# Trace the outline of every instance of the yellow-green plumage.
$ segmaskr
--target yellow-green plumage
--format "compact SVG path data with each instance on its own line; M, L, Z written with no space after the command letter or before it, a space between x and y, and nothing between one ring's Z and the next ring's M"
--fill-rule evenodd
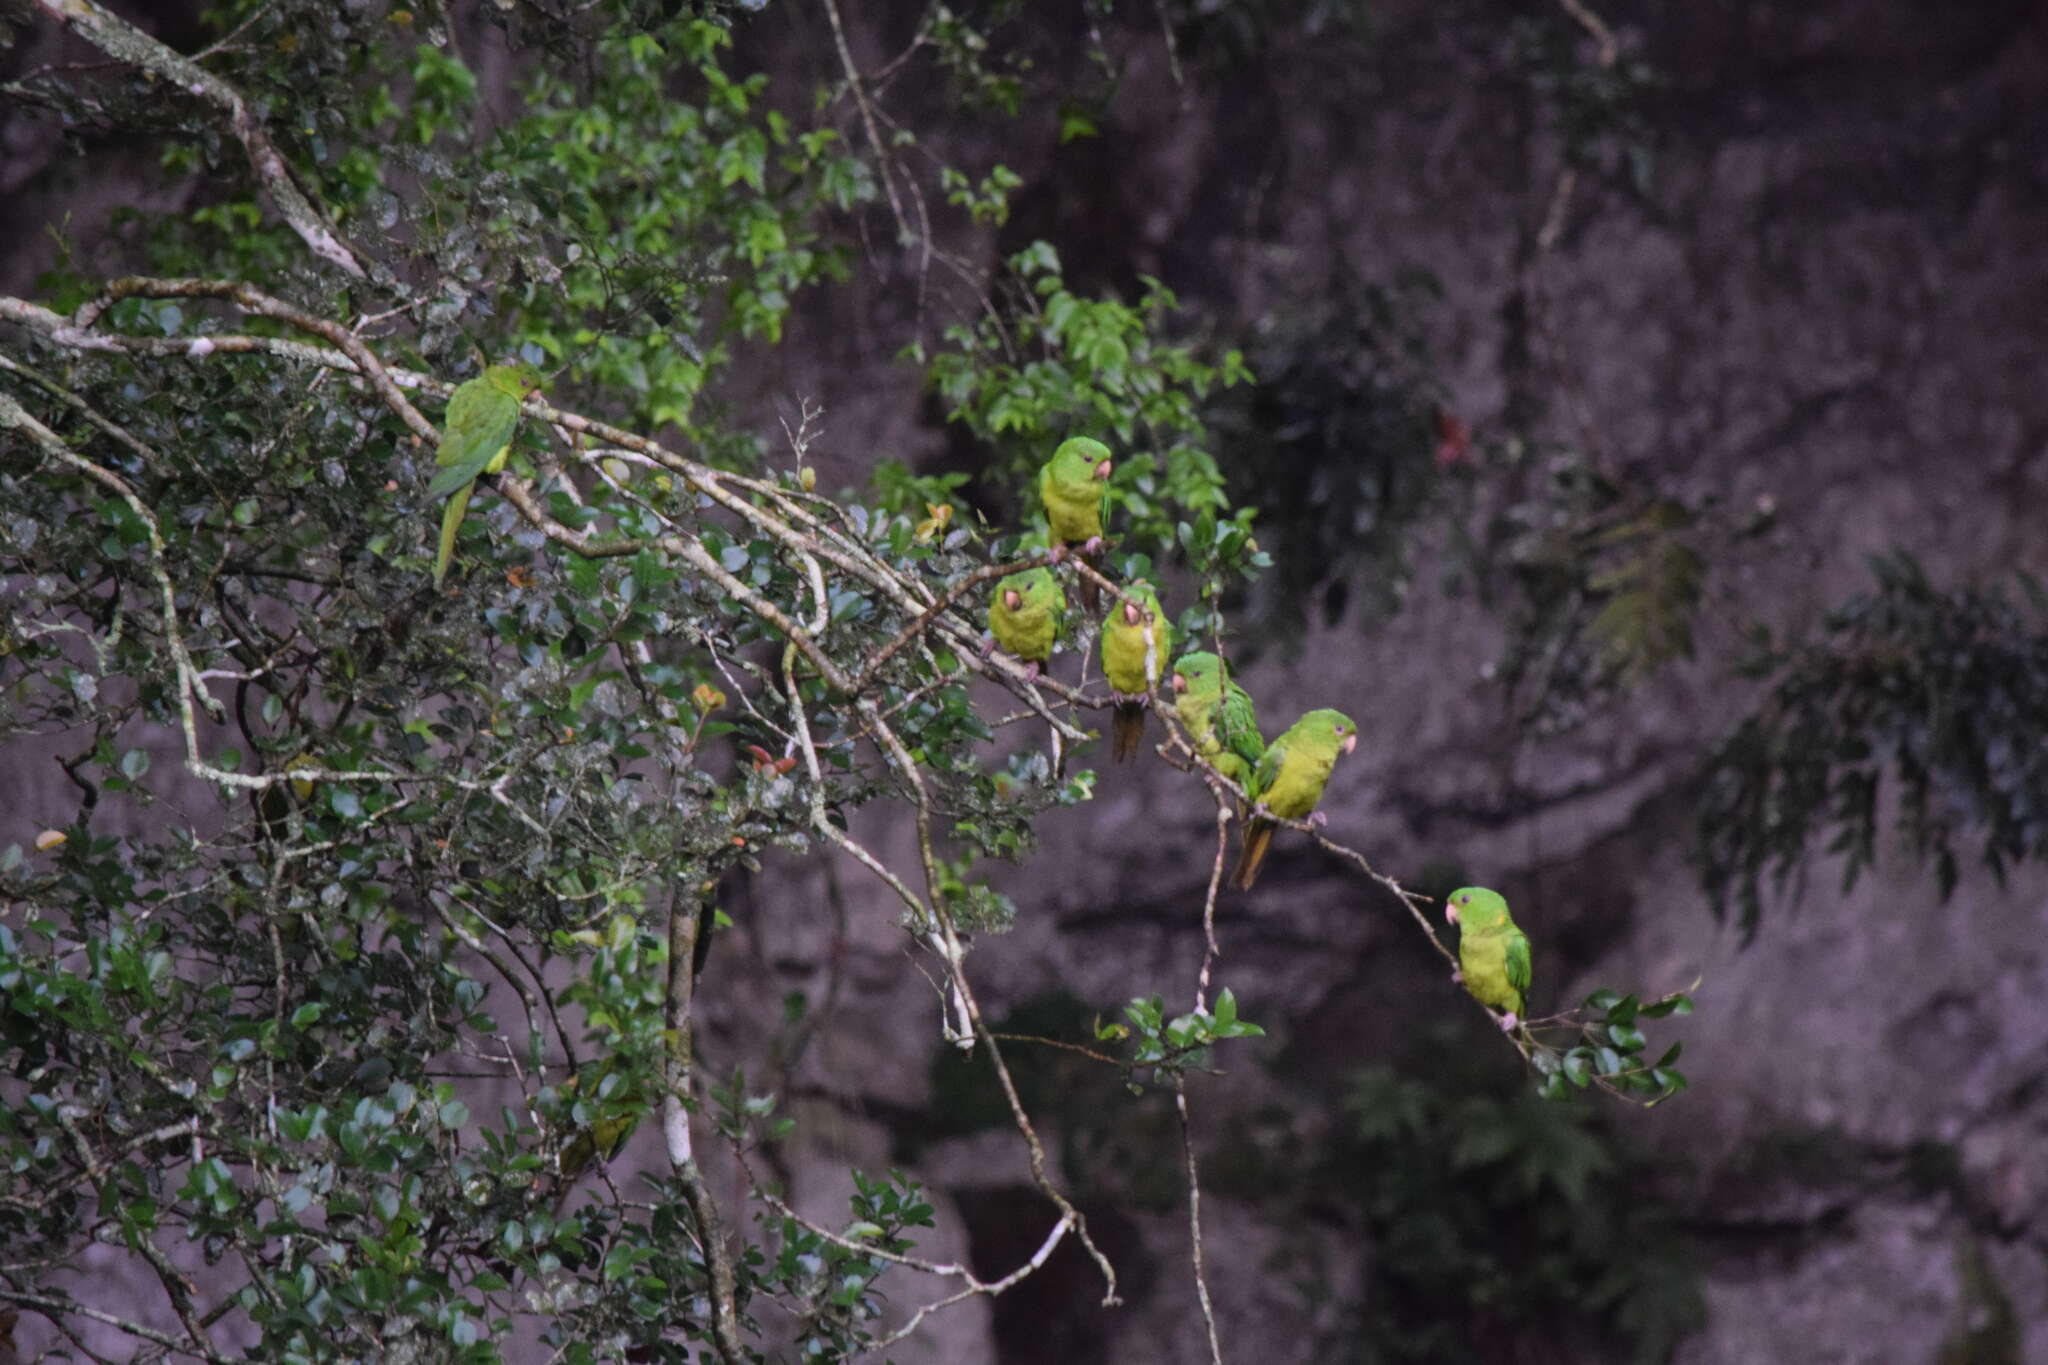
M428 487L428 497L448 497L441 528L434 577L437 588L444 578L477 476L500 471L506 463L521 404L529 394L543 388L542 378L532 365L522 364L488 367L480 377L464 382L451 394L436 456L440 471Z
M1459 977L1468 992L1491 1009L1502 1012L1502 1028L1512 1029L1524 1011L1526 993L1532 979L1530 942L1511 918L1506 900L1497 893L1482 887L1466 887L1453 892L1446 900L1446 919L1460 928L1459 953Z
M1048 661L1059 636L1065 604L1063 591L1053 573L1043 567L1002 578L991 600L987 620L991 635L1004 650L1036 666Z
M1068 547L1077 547L1082 558L1091 561L1100 553L1103 540L1108 481L1113 465L1112 454L1104 443L1084 436L1064 440L1040 471L1039 489L1056 561ZM1099 592L1094 582L1082 577L1078 590L1083 608L1092 616L1099 610Z
M1105 678L1119 697L1112 707L1112 758L1119 763L1135 755L1142 742L1150 691L1166 676L1174 632L1152 587L1140 579L1124 589L1143 606L1119 599L1112 607L1102 634L1102 659Z
M608 1163L619 1154L649 1107L640 1086L626 1082L618 1075L619 1060L616 1056L564 1080L559 1089L573 1101L572 1113L584 1122L562 1147L557 1160L558 1172L564 1181L573 1181L601 1158Z
M1241 889L1250 889L1255 882L1275 828L1273 817L1292 819L1316 818L1316 810L1336 758L1355 749L1358 728L1350 718L1333 709L1310 711L1272 742L1253 770L1252 785L1254 812L1248 823L1233 881Z
M1249 791L1254 770L1267 747L1258 727L1252 698L1228 676L1226 663L1215 653L1200 651L1185 654L1175 663L1172 681L1176 712L1198 754L1223 775Z

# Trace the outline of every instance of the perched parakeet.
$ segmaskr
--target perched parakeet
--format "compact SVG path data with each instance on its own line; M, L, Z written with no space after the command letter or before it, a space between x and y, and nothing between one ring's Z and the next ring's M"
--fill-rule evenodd
M521 405L530 394L543 388L542 376L528 363L488 367L481 376L459 385L450 398L436 458L440 471L428 487L428 497L447 496L434 574L436 587L442 583L477 476L502 470L507 460Z
M564 1144L557 1158L558 1173L565 1182L575 1180L601 1158L607 1163L618 1155L650 1107L640 1087L619 1076L620 1058L614 1056L565 1079L558 1089L590 1118Z
M1176 662L1172 679L1176 712L1201 758L1249 792L1254 768L1267 749L1257 725L1253 701L1228 675L1226 664L1216 653L1191 651Z
M1107 482L1114 467L1110 450L1101 442L1084 436L1064 440L1040 471L1039 488L1047 519L1055 564L1073 546L1081 557L1092 564L1102 552L1104 540L1103 518L1106 507ZM1092 617L1099 611L1099 589L1085 577L1080 580L1079 593L1083 609Z
M1446 900L1445 915L1448 922L1460 927L1459 956L1460 968L1454 975L1472 996L1491 1009L1501 1011L1498 1021L1504 1030L1513 1031L1525 1009L1525 995L1532 977L1529 940L1511 918L1506 900L1496 892L1482 887L1466 887L1453 892Z
M1153 588L1142 579L1127 585L1126 592L1143 603L1142 607L1121 599L1113 604L1101 636L1102 664L1105 677L1116 694L1112 710L1112 759L1119 763L1135 755L1143 739L1151 689L1167 675L1174 632Z
M1027 662L1029 675L1034 678L1051 654L1061 631L1065 607L1064 593L1052 571L1043 567L1004 577L991 600L987 622L993 640L1010 653Z
M1244 836L1240 858L1233 874L1233 885L1248 890L1254 884L1274 832L1274 817L1322 822L1316 808L1338 755L1350 753L1357 743L1357 727L1349 717L1329 708L1309 712L1273 741L1254 768L1251 787L1254 805Z

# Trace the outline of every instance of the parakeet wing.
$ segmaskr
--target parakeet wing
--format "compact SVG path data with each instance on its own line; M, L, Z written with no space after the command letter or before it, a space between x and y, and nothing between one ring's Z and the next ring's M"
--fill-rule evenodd
M1225 683L1222 699L1215 718L1215 729L1223 747L1253 764L1259 763L1266 751L1266 745L1257 727L1253 703L1249 695L1234 683Z
M1287 746L1282 742L1276 741L1260 755L1252 776L1250 793L1255 800L1273 784L1279 774L1287 756Z
M1527 993L1532 977L1531 951L1528 939L1518 928L1510 926L1506 931L1505 954L1505 968L1507 979L1517 993Z
M431 498L445 496L476 479L508 445L517 423L520 407L518 401L485 381L472 380L459 387L451 398L436 461L442 468L426 491Z

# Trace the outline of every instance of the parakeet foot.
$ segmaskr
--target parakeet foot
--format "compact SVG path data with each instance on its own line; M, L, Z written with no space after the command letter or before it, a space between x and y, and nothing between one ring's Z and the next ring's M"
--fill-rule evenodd
M1310 813L1306 822L1312 829L1321 829L1328 823L1327 814L1319 809Z
M1080 548L1080 553L1085 557L1093 557L1100 554L1105 544L1104 538L1098 534L1087 539Z
M1027 682L1036 682L1041 675L1041 667L1037 661L1031 661L1027 663L1024 676Z
M985 661L991 657L996 645L993 635L985 635L982 639L979 652L981 659Z
M1454 985L1462 985L1464 981L1462 970L1454 968L1451 978Z
M1049 551L1050 564L1057 565L1062 562L1067 552L1067 548L1064 543L1055 543Z
M1498 1022L1503 1031L1511 1034L1520 1022L1517 1014L1513 1011L1509 1011L1501 1015Z

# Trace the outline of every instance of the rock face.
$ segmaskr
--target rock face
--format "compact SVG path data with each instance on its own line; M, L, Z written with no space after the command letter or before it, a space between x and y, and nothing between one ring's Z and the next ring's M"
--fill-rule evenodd
M1286 32L1229 80L1176 89L1163 50L1133 27L1125 85L1101 142L1075 162L1009 160L1030 182L1012 232L1055 239L1082 279L1156 274L1231 334L1325 294L1334 281L1427 269L1444 294L1422 318L1453 407L1482 439L1534 391L1552 432L1618 478L1742 510L1770 500L1775 528L1713 563L1697 652L1560 737L1519 726L1481 671L1504 647L1500 619L1456 584L1424 571L1385 625L1340 617L1248 671L1270 730L1312 705L1344 705L1364 726L1325 803L1332 833L1405 878L1448 864L1507 891L1537 946L1535 1002L1567 1004L1595 983L1696 990L1700 1013L1682 1023L1693 1093L1613 1126L1658 1161L1696 1239L1709 1317L1679 1361L2020 1362L2048 1350L2048 966L2041 943L2048 875L1967 876L1945 906L1924 869L1891 859L1845 896L1821 861L1798 911L1777 905L1748 949L1712 920L1688 862L1692 777L1705 747L1756 698L1728 669L1745 621L1798 631L1866 581L1863 555L1902 547L1944 582L2048 565L2048 251L2048 11L2018 1L1977 7L1675 3L1634 7L1621 37L1665 78L1645 100L1647 185L1587 174L1562 196L1557 121L1511 74L1508 19L1497 7L1388 4L1364 48ZM845 927L827 926L825 870L777 863L706 971L706 1057L770 1076L753 1042L787 990L840 1003L789 1080L804 1126L785 1173L795 1201L824 1222L844 1217L845 1166L907 1161L934 1192L940 1230L919 1253L999 1277L1031 1254L1051 1224L1016 1141L984 1132L928 1137L939 1000L909 965L890 899L849 866L836 869ZM1258 1110L1322 1107L1350 1070L1394 1055L1464 1004L1406 919L1341 866L1284 833L1257 892L1222 901L1218 978L1271 1033L1194 1088L1196 1150L1206 1155ZM998 1017L1057 990L1101 1008L1157 991L1185 1009L1199 965L1214 817L1199 785L1163 767L1105 774L1099 801L1047 823L1041 853L1005 881L1023 918L970 959L987 1010ZM1124 1308L1095 1311L1102 1285L1085 1259L1062 1249L1045 1297L970 1301L895 1360L1193 1360L1206 1356L1181 1207L1087 1202L1094 1231L1123 1273ZM1218 1330L1228 1357L1314 1361L1343 1321L1268 1267L1291 1256L1343 1290L1372 1253L1329 1225L1218 1194L1202 1204ZM834 446L942 456L945 439L890 356L895 331L820 313L790 355L758 378L760 404L822 401ZM1082 1187L1107 1159L1055 1123L1044 1132L1056 1173ZM904 1310L948 1290L899 1284ZM1139 1129L1177 1154L1176 1125Z

